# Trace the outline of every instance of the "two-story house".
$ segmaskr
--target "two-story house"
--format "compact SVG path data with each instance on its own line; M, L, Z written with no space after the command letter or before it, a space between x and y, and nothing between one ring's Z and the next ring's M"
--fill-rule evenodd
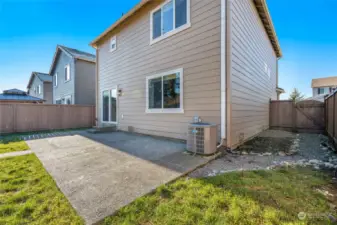
M97 112L98 126L116 125L120 130L130 130L135 132L187 140L188 124L196 117L200 117L202 121L216 124L218 128L218 142L232 148L262 131L269 128L269 99L277 99L278 89L278 60L282 55L279 44L265 0L143 0L90 43L96 49L97 63Z
M312 79L312 87L313 99L321 99L323 102L324 100L324 96L328 95L335 91L337 88L337 76L333 77L328 77L322 78Z
M32 72L27 86L27 94L31 96L45 100L44 104L52 104L53 102L53 95L52 78L53 77L46 73L35 72Z
M53 104L70 104L93 105L95 104L95 67L96 59L95 55L74 49L59 45L58 45L55 52L49 73L53 78Z

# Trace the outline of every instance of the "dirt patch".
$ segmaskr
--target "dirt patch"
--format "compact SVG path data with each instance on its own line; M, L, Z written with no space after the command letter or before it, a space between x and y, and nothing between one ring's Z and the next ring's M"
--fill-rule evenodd
M258 136L253 139L247 142L243 145L238 148L237 150L242 152L243 151L250 153L248 152L262 153L266 152L275 153L284 152L285 154L290 153L290 152L293 148L292 147L296 138L294 137L284 137L278 138L280 137L274 137Z

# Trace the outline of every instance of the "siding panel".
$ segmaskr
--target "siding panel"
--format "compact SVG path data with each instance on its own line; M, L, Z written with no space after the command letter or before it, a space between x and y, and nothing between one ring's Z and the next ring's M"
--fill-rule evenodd
M231 65L232 109L231 118L231 144L234 148L243 141L250 138L269 127L269 103L270 99L276 99L276 63L277 59L254 4L252 0L239 0L237 1L231 1L230 5L231 37L231 50L232 54ZM270 70L270 78L265 71L265 63Z

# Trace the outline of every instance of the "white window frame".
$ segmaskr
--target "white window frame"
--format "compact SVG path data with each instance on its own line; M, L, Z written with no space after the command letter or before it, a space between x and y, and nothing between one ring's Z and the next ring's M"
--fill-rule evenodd
M145 112L148 113L184 113L183 100L183 95L184 93L183 88L184 84L183 75L183 68L178 68L180 69L177 69L161 73L149 76L146 77L146 107ZM167 109L163 108L159 109L149 109L149 80L160 77L163 77L167 75L173 74L175 73L179 73L180 75L180 108L171 108ZM162 94L163 92L163 80L162 82ZM162 107L164 99L162 95L162 97Z
M62 99L60 98L56 99L55 100L55 104L61 105L62 103ZM60 101L60 103L57 103L57 101Z
M118 37L114 36L110 39L110 44L109 48L110 50L108 51L113 52L117 50L117 38ZM112 48L112 44L113 40L115 42L115 46L116 47Z
M71 105L70 103L71 106L73 104L72 99L72 95L66 95L68 96L64 96L63 100L64 98L64 105L69 105L65 103L67 102L67 99L71 99L70 100Z
M70 65L71 64L67 64L65 67L66 70L67 68L67 75L69 76L65 76L65 82L67 82L71 80Z
M102 90L101 95L101 122L103 123L114 124L118 124L118 111L119 99L118 101L119 95L118 90L118 86L117 86L114 88L106 89ZM109 91L109 103L108 110L109 108L108 117L109 117L108 121L104 121L103 118L103 92L106 92L104 91ZM111 121L111 92L112 90L116 90L116 121Z
M191 27L191 16L190 9L191 7L190 0L186 0L187 2L187 20L186 24L179 27L180 28L175 28L175 0L168 0L163 3L150 12L150 45L151 45L167 38ZM162 7L171 1L173 1L173 30L170 31L154 39L153 38L153 14L160 9L161 9L161 17L163 17L163 12ZM163 18L161 18L161 27L163 27Z
M57 87L58 83L58 74L57 72L54 76L55 78L55 82L54 87Z
M41 85L36 86L38 87L38 94L41 94Z

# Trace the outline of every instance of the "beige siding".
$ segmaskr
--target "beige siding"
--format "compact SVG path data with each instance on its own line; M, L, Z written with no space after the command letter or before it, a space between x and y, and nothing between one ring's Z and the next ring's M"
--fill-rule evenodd
M99 113L98 118L101 126L101 120L102 90L119 86L123 93L118 102L119 108L118 113L120 129L127 130L127 126L133 126L136 132L182 139L186 139L187 125L192 119L194 115L198 115L205 121L212 122L220 126L220 0L191 0L191 27L157 43L150 45L150 21L149 12L163 1L155 1L149 4L119 27L117 31L109 36L117 35L117 50L109 53L109 38L99 45L98 58ZM184 114L145 114L146 102L146 76L180 68L184 68Z
M276 63L277 59L259 16L252 0L237 0L229 2L230 30L231 41L230 43L231 59L230 63L232 112L231 113L231 146L234 147L243 141L250 138L269 127L269 100L277 98L276 91L276 71L277 67ZM270 78L265 71L265 62L270 69Z

